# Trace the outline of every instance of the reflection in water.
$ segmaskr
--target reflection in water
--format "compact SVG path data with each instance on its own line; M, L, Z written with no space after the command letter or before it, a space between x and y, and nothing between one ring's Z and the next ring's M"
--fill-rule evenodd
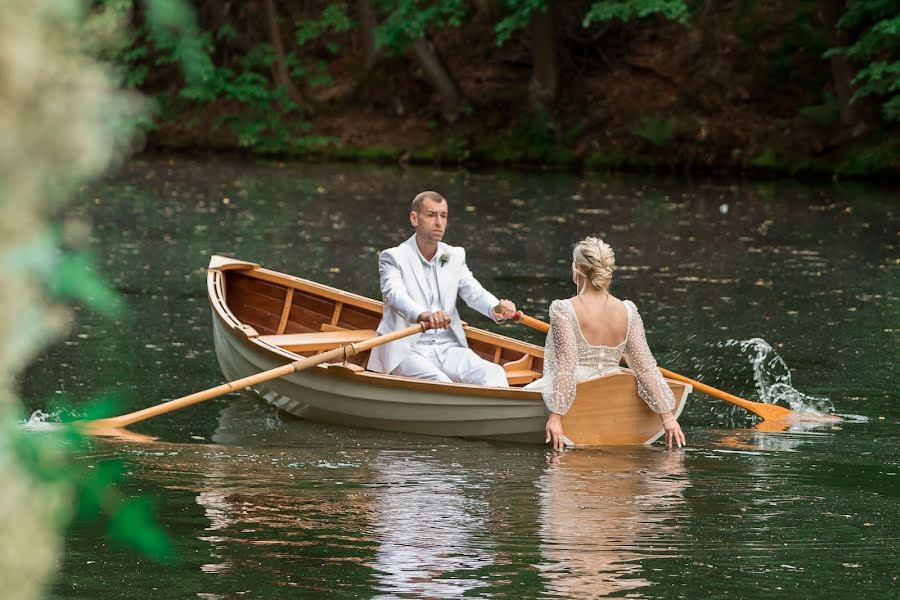
M197 495L196 502L202 507L209 524L205 529L206 534L197 538L210 544L210 561L201 565L201 570L205 573L226 573L232 569L232 563L227 557L227 549L228 539L224 534L234 523L237 519L238 508L229 499L229 491L227 485L228 472L215 463L210 464L205 474L209 487L200 491Z
M401 597L430 598L459 598L485 585L478 577L478 571L489 568L495 561L495 552L492 541L482 535L487 526L488 504L471 492L476 488L469 473L457 463L449 465L405 452L382 451L371 463L381 485L372 505L375 535L379 543L373 566L377 573L376 598Z
M554 596L568 598L602 597L652 585L641 563L644 558L672 556L671 548L680 546L681 529L675 519L685 513L683 491L691 484L687 478L683 453L641 448L606 452L572 451L554 457L539 484L541 488L541 509L540 513L543 562L540 566L548 591Z

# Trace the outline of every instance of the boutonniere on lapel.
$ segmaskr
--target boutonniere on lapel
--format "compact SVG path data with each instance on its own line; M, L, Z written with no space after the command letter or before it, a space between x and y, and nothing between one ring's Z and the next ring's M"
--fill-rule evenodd
M439 264L442 268L443 267L445 263L449 261L450 257L449 253L444 252L439 258Z

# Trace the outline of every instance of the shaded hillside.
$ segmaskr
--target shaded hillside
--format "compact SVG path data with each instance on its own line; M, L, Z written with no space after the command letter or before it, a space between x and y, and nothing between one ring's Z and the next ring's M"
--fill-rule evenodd
M148 140L152 147L170 149L238 150L278 154L473 164L534 164L585 167L741 169L862 176L900 173L900 144L893 141L898 126L881 114L877 94L848 107L835 59L824 54L837 43L825 1L786 1L693 3L683 24L656 13L640 19L583 22L591 2L552 2L543 29L533 21L513 30L506 43L498 44L498 26L509 15L498 2L450 3L460 11L428 22L405 41L410 14L398 30L388 2L347 5L324 2L289 3L268 1L246 3L210 2L196 4L199 26L212 63L212 74L198 92L185 84L175 62L154 48L155 63L139 86L159 99L161 108ZM536 100L535 82L543 68L554 88Z

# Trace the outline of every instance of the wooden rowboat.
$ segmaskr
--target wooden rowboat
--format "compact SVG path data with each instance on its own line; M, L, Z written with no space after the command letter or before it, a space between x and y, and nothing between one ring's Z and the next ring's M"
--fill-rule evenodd
M258 385L251 389L277 408L311 421L412 433L543 444L547 412L540 393L521 387L541 376L544 348L469 326L465 329L470 348L485 359L504 365L511 388L501 388L417 380L366 371L367 351L340 363L326 364ZM210 260L207 283L212 312L216 355L226 378L237 379L321 352L373 337L384 308L381 302L289 275L261 268L258 264L215 255ZM624 368L621 373L600 377L579 384L575 403L562 421L567 436L575 445L620 445L652 443L664 433L659 417L638 397L635 377ZM676 415L680 414L692 386L667 379L676 399Z

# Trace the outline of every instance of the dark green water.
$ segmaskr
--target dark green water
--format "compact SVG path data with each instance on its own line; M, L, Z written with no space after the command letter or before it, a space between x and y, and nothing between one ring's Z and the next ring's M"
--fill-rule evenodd
M449 243L467 246L470 267L488 288L542 318L551 299L571 295L570 245L587 234L601 235L617 252L614 293L638 303L659 364L745 397L799 402L847 416L839 425L765 433L751 417L704 395L693 394L681 420L690 445L681 452L652 447L575 451L556 456L543 448L393 434L308 424L236 394L133 426L158 441L98 441L96 457L125 459L128 469L122 492L153 497L179 555L175 564L160 564L107 540L102 527L82 524L72 528L51 598L583 598L596 597L673 598L894 597L897 592L900 495L900 448L897 374L900 279L897 190L844 185L660 180L544 173L471 173L417 169L176 161L135 161L110 181L86 189L70 213L91 223L98 267L127 305L118 321L77 310L67 340L46 352L27 373L21 385L31 409L45 409L61 396L77 405L110 393L119 395L122 413L222 382L212 349L204 270L211 253L225 253L373 297L378 295L376 251L408 238L408 202L417 191L436 188L450 199ZM490 325L505 334L542 344L539 334L513 325ZM473 325L488 326L482 317L466 313Z

